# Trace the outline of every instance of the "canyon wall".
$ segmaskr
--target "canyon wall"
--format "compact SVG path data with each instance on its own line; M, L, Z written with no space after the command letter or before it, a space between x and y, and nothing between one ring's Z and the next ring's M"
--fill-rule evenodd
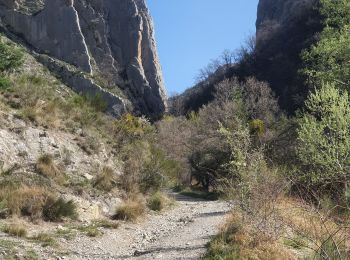
M142 115L156 116L166 111L166 96L161 69L156 48L152 20L144 0L14 0L0 0L0 12L1 26L5 33L11 34L21 40L38 56L40 61L61 77L63 81L77 91L90 94L101 93L116 115L127 110Z
M315 42L317 34L322 28L320 15L317 8L320 0L260 0L257 11L256 32L255 70L257 79L269 82L272 88L279 97L281 107L289 111L293 111L301 106L305 97L309 90L305 84L305 79L300 75L299 71L302 67L301 54L302 50L308 48Z

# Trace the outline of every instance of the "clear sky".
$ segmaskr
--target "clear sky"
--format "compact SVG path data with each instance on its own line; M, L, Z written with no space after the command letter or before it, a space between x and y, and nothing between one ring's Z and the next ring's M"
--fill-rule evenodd
M258 0L146 0L154 21L157 44L168 94L176 93L181 93L187 88L192 86L194 82L199 70L207 65L211 59L218 58L224 49L234 50L239 47L250 34L255 33L255 23Z

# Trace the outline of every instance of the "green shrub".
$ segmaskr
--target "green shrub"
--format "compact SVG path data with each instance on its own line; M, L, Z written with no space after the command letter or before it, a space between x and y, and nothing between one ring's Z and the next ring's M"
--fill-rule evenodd
M101 112L105 112L107 108L107 104L106 102L101 95L102 94L96 94L98 95L90 96L86 96L86 99L89 105L95 109L96 111Z
M9 79L5 77L1 76L0 77L0 90L4 90L8 89L11 85L11 83Z
M348 0L320 0L320 12L323 19L324 29L317 37L318 41L309 49L303 52L302 56L304 63L304 68L302 72L305 74L310 82L317 86L321 86L323 82L332 82L341 88L350 89L350 67L348 62L350 58L350 53L349 49L350 43L350 6Z
M79 226L77 229L85 234L90 237L96 237L101 235L102 234L99 230L97 225L93 224L89 225L87 225Z
M56 245L56 242L52 235L47 233L38 233L40 234L36 234L36 235L29 238L31 240L39 243L44 247L52 246Z
M124 162L123 169L123 174L118 177L118 181L120 188L124 190L129 193L136 193L140 191L139 185L140 181L140 173L143 168L143 164L147 159L149 155L148 150L149 143L145 140L143 141L139 140L134 142L131 144L123 146L123 156L122 158Z
M115 132L118 139L123 142L132 142L153 132L155 130L154 129L151 125L145 118L137 117L136 117L131 114L124 114L120 119L115 121L114 124Z
M166 207L171 204L171 200L160 192L156 192L148 198L147 205L149 208L150 209L154 211L161 211Z
M106 219L98 219L100 220L95 220L93 221L93 225L95 225L95 226L104 228L109 229L117 229L119 227L119 223L115 221L111 221Z
M55 222L57 221L61 221L63 217L74 219L77 217L76 205L75 204L72 200L68 201L66 201L62 198L56 199L49 197L46 202L43 209L43 216L46 221L51 221Z
M311 94L306 102L306 108L302 117L299 121L299 127L297 131L298 137L297 155L300 162L300 170L297 178L308 185L317 188L318 192L324 192L330 189L334 191L339 190L343 191L349 180L350 159L349 155L350 151L350 105L348 93L339 90L332 84L324 84L321 89Z
M208 250L207 254L204 259L208 260L221 259L241 259L242 242L240 239L242 235L243 228L239 217L232 215L220 232L208 245Z
M4 42L1 38L0 45L0 72L2 72L17 68L18 67L23 63L23 52L19 49L14 47L9 44Z
M144 163L141 170L139 184L141 191L145 193L150 192L154 192L159 190L166 185L169 179L175 176L178 168L176 162L173 161L166 158L163 151L151 145L148 157Z
M256 119L251 121L250 120L249 125L250 133L253 135L261 136L262 135L265 133L265 125L263 121L258 119Z
M83 96L77 95L72 98L71 103L75 105L74 106L81 108L83 108L87 106L91 107L94 111L99 112L105 112L107 105L105 101L102 97L101 94L96 94L98 95L87 95Z
M123 174L118 177L118 182L121 188L130 193L142 191L144 193L154 192L169 184L169 181L175 180L180 170L178 164L175 160L169 159L165 156L164 152L156 146L154 141L147 138L138 139L137 136L132 143L122 145L123 152L122 154L122 158L124 162L124 167Z

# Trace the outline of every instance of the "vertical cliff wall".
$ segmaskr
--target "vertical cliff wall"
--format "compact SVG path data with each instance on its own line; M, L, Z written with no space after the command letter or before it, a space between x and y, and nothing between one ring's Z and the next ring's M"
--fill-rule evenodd
M124 97L131 102L133 111L139 114L158 115L166 110L166 95L156 48L152 21L144 0L14 0L0 0L0 12L1 26L6 32L14 34L25 42L40 56L40 60L44 63L48 63L50 68L61 76L74 89L84 92L91 93L91 88L102 88L104 95L108 93L112 96L120 98L121 102L125 105Z
M308 90L304 83L304 79L299 76L298 71L302 66L300 56L302 50L311 46L315 39L316 33L322 29L317 8L319 0L260 0L258 7L256 27L257 31L256 36L256 67L257 77L262 80L268 81L273 89L279 97L281 106L287 110L292 111L300 105Z

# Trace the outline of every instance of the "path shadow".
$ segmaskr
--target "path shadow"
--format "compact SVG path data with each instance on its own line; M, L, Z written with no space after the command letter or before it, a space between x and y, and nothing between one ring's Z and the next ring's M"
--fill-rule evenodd
M205 202L206 200L200 198L196 198L176 193L170 194L171 198L172 196L176 201L183 202Z
M135 251L133 256L119 256L118 259L132 259L144 257L148 257L146 256L149 255L156 253L157 253L177 252L180 256L181 255L181 252L203 249L207 247L204 245L199 246L191 246L181 247L183 246L175 247L158 247L143 251L139 251L137 250ZM151 259L153 258L148 258Z
M209 199L201 197L201 196L205 196L204 195L200 195L195 193L194 192L192 196L190 191L188 194L190 195L174 192L170 191L166 193L171 197L173 198L177 201L182 202L208 202L217 201L217 199Z
M195 217L197 218L212 217L218 216L222 216L226 215L229 211L219 211L217 212L213 212L201 213L197 216Z

